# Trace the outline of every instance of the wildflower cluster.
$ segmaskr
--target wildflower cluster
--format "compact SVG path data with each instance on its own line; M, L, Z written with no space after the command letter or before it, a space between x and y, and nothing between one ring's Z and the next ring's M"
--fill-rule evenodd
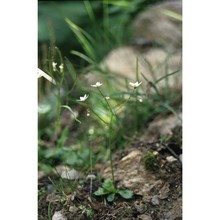
M131 82L129 82L130 86L134 88L135 89L140 86L142 82L140 82L136 81L135 83ZM98 88L104 84L100 82L96 82L96 84L92 85L91 86L91 87ZM88 97L90 95L85 94L82 98L81 96L79 100L76 101L81 101L81 102L85 101ZM111 98L108 96L103 97L107 100L108 100ZM140 99L140 102L142 102L142 99Z
M57 67L56 69L57 63L53 62L52 63L52 67L54 72L57 71ZM59 65L60 72L63 73L64 67L63 63Z

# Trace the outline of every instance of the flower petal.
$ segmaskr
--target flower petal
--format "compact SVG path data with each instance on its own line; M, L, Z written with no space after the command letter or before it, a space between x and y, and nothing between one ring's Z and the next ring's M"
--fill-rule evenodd
M102 86L102 83L98 82L96 82L96 84L90 86L94 87L98 87Z
M141 85L142 82L135 81L137 82L133 83L131 82L129 83L132 87L136 88Z
M88 97L90 95L86 95L86 94L82 97L79 98L81 99L76 101L85 101Z

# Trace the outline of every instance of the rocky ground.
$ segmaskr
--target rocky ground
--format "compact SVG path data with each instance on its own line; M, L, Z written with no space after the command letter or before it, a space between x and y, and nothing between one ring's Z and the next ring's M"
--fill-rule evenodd
M72 180L61 173L63 177L62 187L53 187L59 184L59 175L49 176L45 176L39 179L39 206L38 219L43 220L50 219L54 220L89 219L116 219L133 220L131 219L154 220L173 220L182 219L182 132L181 121L174 116L170 115L165 118L157 118L147 126L141 134L136 136L130 145L126 149L115 152L114 156L115 178L118 188L128 188L134 192L133 198L128 200L117 197L113 202L107 202L105 197L98 197L93 194L101 185L101 179L96 177L100 176L105 179L111 177L110 167L108 163L102 167L98 166L94 173L96 179L93 180L91 188L91 180L82 176L77 176L78 180L74 180L76 173L72 170L69 171L69 177L73 175ZM160 140L161 135L165 135L169 139L165 141Z

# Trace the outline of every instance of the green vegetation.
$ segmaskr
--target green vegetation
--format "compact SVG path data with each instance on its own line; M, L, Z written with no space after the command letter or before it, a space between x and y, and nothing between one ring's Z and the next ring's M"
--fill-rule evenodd
M82 205L80 206L79 207L81 211L82 209L82 213L85 213L87 217L93 217L94 216L94 212L90 209L88 209L84 206Z
M169 113L176 113L181 107L179 106L180 94L171 92L167 87L163 93L158 91L157 85L160 81L165 80L174 74L179 74L178 70L172 73L166 72L163 77L150 82L138 69L139 62L137 59L136 82L130 82L126 81L127 87L120 90L114 86L118 79L109 74L109 71L102 68L99 63L111 49L127 43L131 36L130 29L126 28L132 16L140 11L146 1L142 0L132 1L107 1L85 1L67 2L39 3L39 42L49 43L48 47L43 44L39 51L39 131L38 135L39 141L38 159L39 170L53 175L58 165L67 165L85 173L93 173L95 165L110 161L112 179L106 179L98 190L94 194L98 196L106 195L108 201L112 202L117 194L126 199L132 198L133 192L129 190L122 190L117 188L114 177L114 163L112 155L114 151L124 148L140 130L158 114L165 115ZM60 178L59 185L51 180L57 192L65 196L76 189L76 184L70 185ZM155 169L157 165L157 157L151 153L147 153L144 157L146 169ZM83 76L89 72L102 77L102 81L89 85ZM44 16L48 13L52 15L52 21L48 35L43 36L47 29L43 24ZM89 217L93 216L93 212L81 205L81 210ZM141 73L148 85L147 89L142 87L143 83L138 80ZM53 13L59 3L59 9L64 13ZM77 12L74 17L69 5L75 5L73 10ZM155 75L150 63L145 63L152 71ZM66 40L71 38L73 42L69 44ZM62 22L57 18L62 15ZM152 3L157 1L148 1Z
M158 162L157 155L156 155L152 152L147 152L144 156L144 161L145 169L148 170L156 170L158 167Z
M133 192L131 190L121 189L117 189L114 185L113 181L111 179L107 179L103 182L102 187L99 187L99 189L93 193L97 196L107 196L107 200L110 202L114 201L115 199L116 194L120 195L122 198L127 199L131 199L133 196Z
M111 49L127 43L130 41L132 33L130 27L131 27L130 20L138 13L151 4L162 1L164 0L137 0L133 1L127 0L98 0L94 1L90 0L78 1L60 1L38 1L38 30L39 54L42 58L40 61L40 67L44 65L44 57L47 52L46 44L52 47L56 46L60 48L63 55L70 57L70 50L74 48L74 51L78 51L87 55L83 49L82 45L77 42L80 41L84 41L84 37L80 39L78 38L73 38L72 31L77 30L73 27L78 27L86 33L86 37L90 36L88 41L93 43L89 50L96 55L97 61L100 61L106 53L110 51ZM85 64L81 59L76 59L71 57L71 61L76 65L77 69L81 69L81 66ZM77 33L81 35L81 32Z

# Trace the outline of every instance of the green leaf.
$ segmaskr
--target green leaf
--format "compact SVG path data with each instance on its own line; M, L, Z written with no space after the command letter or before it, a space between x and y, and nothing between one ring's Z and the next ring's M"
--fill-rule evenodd
M108 202L112 202L115 198L115 193L112 193L107 196L107 200Z
M110 4L123 7L134 7L135 5L135 3L124 0L118 1L112 0L108 0L110 1L103 1L104 4Z
M105 189L101 187L99 187L97 191L94 192L95 195L98 196L109 194L110 192Z
M94 64L94 61L84 54L80 52L73 50L71 50L70 53L79 57L83 59L89 63L92 64Z
M105 193L103 188L99 187L97 191L96 191L93 193L97 196L104 195Z
M65 18L65 20L68 24L76 36L79 42L83 48L85 52L92 60L96 60L96 56L94 47L92 45L96 44L95 43L95 41L89 34L74 23L72 22L67 18Z
M155 85L162 80L170 76L179 72L181 71L179 70L177 70L171 73L167 74L164 76L158 79L154 82L154 86Z
M133 191L129 190L118 190L118 192L123 198L128 199L132 198L133 196Z
M114 194L116 191L116 190L114 186L113 181L110 179L106 179L102 185L102 187L108 191L109 193L113 192Z
M63 147L67 139L67 138L69 131L67 127L65 127L62 132L61 135L61 136L58 140L57 144L57 148L59 148Z

